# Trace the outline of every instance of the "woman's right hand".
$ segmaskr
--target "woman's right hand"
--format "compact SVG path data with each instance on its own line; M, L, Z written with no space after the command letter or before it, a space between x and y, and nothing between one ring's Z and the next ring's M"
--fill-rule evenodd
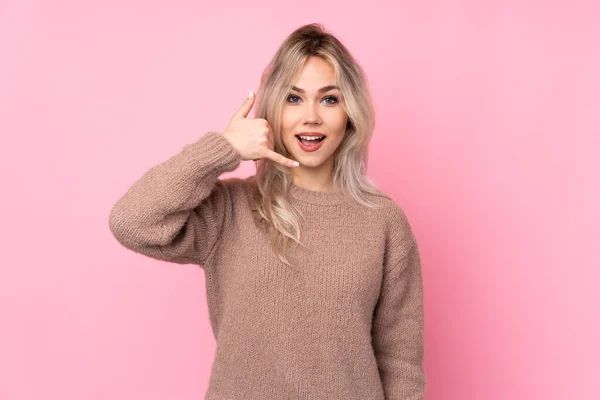
M235 113L230 122L223 135L232 145L240 155L243 160L254 160L262 158L267 158L285 166L292 167L297 167L299 163L285 157L278 153L274 152L274 140L272 131L270 125L266 120L261 118L251 119L247 117L254 103L256 97L252 91L250 95L244 102L241 108Z

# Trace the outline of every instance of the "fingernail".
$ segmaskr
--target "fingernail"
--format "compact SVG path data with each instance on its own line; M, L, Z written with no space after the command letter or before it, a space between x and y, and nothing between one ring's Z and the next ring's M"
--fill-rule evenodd
M299 162L295 161L293 164L294 166L298 167L299 166Z
M254 94L253 91L250 91L247 98L252 98Z

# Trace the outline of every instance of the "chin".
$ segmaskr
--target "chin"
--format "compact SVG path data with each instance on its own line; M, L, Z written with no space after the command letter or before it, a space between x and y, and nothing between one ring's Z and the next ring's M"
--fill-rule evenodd
M322 157L318 157L302 156L302 155L299 157L295 159L300 163L300 167L311 168L317 168L322 166L326 163L329 158L329 157L326 158Z
M317 168L324 164L321 162L308 161L298 160L300 164L300 167L309 168Z

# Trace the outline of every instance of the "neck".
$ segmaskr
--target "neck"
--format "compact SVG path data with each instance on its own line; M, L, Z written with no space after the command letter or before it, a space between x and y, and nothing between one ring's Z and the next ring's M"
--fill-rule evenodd
M323 192L334 192L338 190L333 185L332 171L332 167L323 164L318 168L311 168L302 166L293 169L292 183L296 186L309 190Z

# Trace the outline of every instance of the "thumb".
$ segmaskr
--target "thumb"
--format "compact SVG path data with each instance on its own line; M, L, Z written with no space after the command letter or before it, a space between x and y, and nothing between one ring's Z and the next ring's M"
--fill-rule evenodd
M234 118L246 118L250 111L253 106L255 99L255 95L253 91L251 91L239 110L234 114Z

